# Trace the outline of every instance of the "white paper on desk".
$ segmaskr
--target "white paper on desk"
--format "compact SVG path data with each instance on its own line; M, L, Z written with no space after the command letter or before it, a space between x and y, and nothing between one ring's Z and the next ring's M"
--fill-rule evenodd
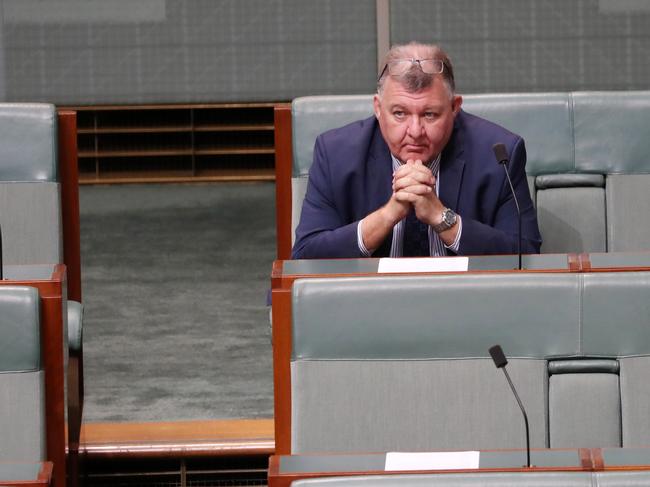
M382 258L379 260L378 273L407 273L430 272L466 272L468 268L469 257L423 257L421 258Z
M385 471L443 470L468 469L479 469L479 451L461 451L459 452L389 452L386 454Z

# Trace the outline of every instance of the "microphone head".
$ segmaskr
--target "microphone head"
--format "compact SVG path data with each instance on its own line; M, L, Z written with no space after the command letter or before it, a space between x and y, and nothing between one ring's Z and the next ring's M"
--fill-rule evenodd
M499 164L504 164L508 162L509 158L505 145L502 143L497 143L493 145L493 151L495 155L496 159Z
M489 352L497 368L501 368L505 366L508 362L506 357L500 345L495 345L489 348Z

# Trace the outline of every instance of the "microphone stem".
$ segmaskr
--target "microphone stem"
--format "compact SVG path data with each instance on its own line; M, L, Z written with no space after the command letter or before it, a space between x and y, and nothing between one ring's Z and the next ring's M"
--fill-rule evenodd
M524 418L526 438L526 465L529 469L531 467L530 454L529 429L528 418L522 403L517 393L513 383L505 367L502 367L502 369L515 397L520 408Z
M503 161L503 165L507 180L510 187L513 198L516 208L518 219L518 239L517 243L518 263L518 270L522 270L522 248L521 218L521 214L520 209L516 195L509 173L507 166L507 161Z
M518 270L522 270L522 232L521 227L522 223L521 214L519 210L518 204L517 202L518 222Z

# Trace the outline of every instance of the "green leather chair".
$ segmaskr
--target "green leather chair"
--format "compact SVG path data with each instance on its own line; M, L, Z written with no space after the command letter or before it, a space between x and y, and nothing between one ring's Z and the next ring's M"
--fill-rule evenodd
M46 457L45 436L45 410L44 371L42 367L39 304L39 294L37 289L31 287L2 285L0 289L0 462L22 462L26 463L43 461Z

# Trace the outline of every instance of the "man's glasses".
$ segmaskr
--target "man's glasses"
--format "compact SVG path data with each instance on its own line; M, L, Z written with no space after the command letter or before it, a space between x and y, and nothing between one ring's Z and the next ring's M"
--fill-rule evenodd
M407 73L413 65L418 65L423 73L430 74L441 74L444 69L443 61L436 59L418 59L409 58L405 59L400 59L388 62L384 67L378 78L380 80L387 70L390 76L401 76Z

